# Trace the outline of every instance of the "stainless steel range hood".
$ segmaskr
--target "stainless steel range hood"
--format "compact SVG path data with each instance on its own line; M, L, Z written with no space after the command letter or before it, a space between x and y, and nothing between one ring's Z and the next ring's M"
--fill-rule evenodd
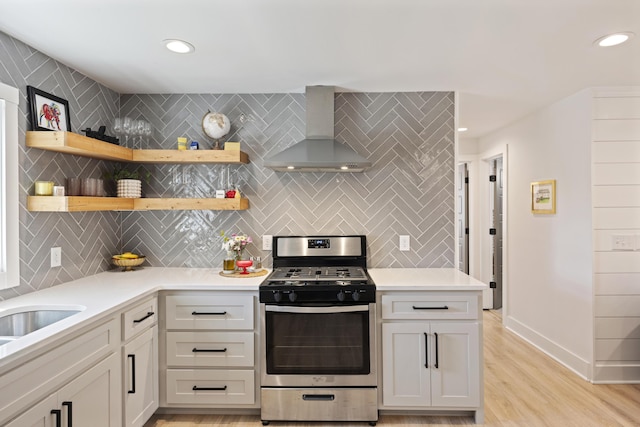
M293 172L361 172L370 167L372 163L347 146L334 139L334 86L308 86L305 91L306 97L306 138L279 153L264 160L264 166L276 171Z

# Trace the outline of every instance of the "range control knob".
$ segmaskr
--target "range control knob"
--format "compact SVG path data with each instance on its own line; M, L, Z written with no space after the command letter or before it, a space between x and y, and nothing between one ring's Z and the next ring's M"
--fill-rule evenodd
M352 294L352 299L355 301L359 301L360 299L360 295L359 291L355 290Z
M291 291L288 296L290 301L293 302L295 302L297 298L297 294L293 291Z
M343 301L345 300L345 293L342 291L340 291L337 295L337 299L342 302Z
M276 302L280 302L282 299L282 295L280 291L274 291L273 296L274 301Z

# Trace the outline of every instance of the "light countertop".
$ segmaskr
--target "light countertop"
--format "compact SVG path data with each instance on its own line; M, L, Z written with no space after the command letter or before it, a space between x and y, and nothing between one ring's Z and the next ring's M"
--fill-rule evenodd
M376 268L367 270L375 283L377 291L436 291L440 290L447 291L474 291L488 289L487 285L472 277L453 268Z
M136 300L163 290L258 291L259 285L267 276L244 278L222 277L219 269L187 268L155 268L149 267L130 272L110 271L104 272L42 290L23 295L0 302L0 316L20 311L36 310L41 308L64 309L80 309L81 312L4 345L0 346L0 369L16 362L28 351L36 351L41 349L65 335L72 333L86 326L92 321L121 310ZM378 291L447 291L481 290L488 287L484 284L455 269L369 269L368 271L375 283Z

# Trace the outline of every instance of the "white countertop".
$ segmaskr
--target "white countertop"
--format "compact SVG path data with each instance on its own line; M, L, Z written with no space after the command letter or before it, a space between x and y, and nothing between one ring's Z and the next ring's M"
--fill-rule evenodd
M0 346L0 369L17 361L28 351L36 351L60 338L85 326L91 321L120 310L135 300L162 290L258 291L259 285L266 276L244 278L222 277L219 269L185 268L153 268L149 267L130 272L108 271L42 290L30 293L0 302L0 316L20 311L34 310L46 307L56 309L81 309L81 312L4 345ZM369 269L368 271L375 283L378 291L480 290L485 289L486 285L454 269Z
M380 269L368 269L368 272L375 283L377 291L434 291L439 290L448 291L483 290L487 288L487 285L472 277L453 268L382 268Z

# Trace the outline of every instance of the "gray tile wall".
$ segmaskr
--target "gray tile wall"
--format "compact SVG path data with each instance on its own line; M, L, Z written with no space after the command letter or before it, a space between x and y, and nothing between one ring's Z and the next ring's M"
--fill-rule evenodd
M207 147L212 145L203 135L200 125L202 117L208 110L222 112L230 118L233 127L225 140L240 141L252 163L243 166L167 165L150 167L154 181L144 189L149 196L212 197L216 188L220 188L227 172L250 202L250 210L237 212L193 211L134 212L123 215L123 247L145 253L152 266L220 267L222 260L220 230L248 233L257 241L248 248L249 255L260 256L270 265L270 252L261 251L260 237L264 234L366 234L369 240L370 267L452 267L454 256L454 98L452 92L422 92L418 93L337 93L335 103L335 138L346 143L373 162L373 167L365 173L344 174L326 173L277 173L263 167L263 159L287 147L304 137L305 100L303 94L218 95L123 95L121 114L148 120L154 125L154 135L148 146L156 148L175 148L177 137L185 136ZM398 252L398 237L402 233L412 237L410 252Z
M26 208L27 194L33 194L33 184L35 180L51 180L62 186L67 176L100 177L104 168L103 162L68 155L58 154L25 147L25 133L30 127L26 86L30 85L69 101L72 130L76 132L89 126L96 130L98 125L110 122L119 109L119 94L103 86L0 31L0 81L19 89L21 93L19 124L19 185L20 257L21 279L20 286L6 290L0 291L0 299L5 299L93 274L110 268L108 261L110 254L119 246L120 234L120 223L119 214L110 212L94 212L65 214L28 212ZM62 247L62 267L50 268L50 247Z
M136 250L148 255L150 266L219 267L222 258L219 231L248 233L257 240L248 253L264 257L269 266L269 253L260 251L262 234L367 234L369 241L370 267L452 267L454 255L454 112L453 93L337 93L335 105L336 137L372 160L375 166L362 174L302 174L276 173L263 167L262 160L304 137L304 94L210 95L120 95L26 45L0 32L0 81L20 89L20 236L21 286L0 292L1 300L107 270L111 253L122 250ZM232 121L232 129L226 140L241 141L252 162L243 166L179 165L149 166L154 178L144 191L148 196L209 197L228 180L236 184L250 201L250 210L238 212L188 211L53 213L31 213L26 210L26 196L33 193L33 181L41 179L62 183L67 176L99 177L114 164L24 147L25 132L30 128L25 86L32 85L69 101L72 131L108 124L118 115L146 119L154 125L154 134L148 148L175 148L178 135L196 139L206 148L212 145L203 137L199 122L207 110L224 112ZM63 267L49 268L49 250L55 246L62 246ZM397 251L398 234L412 235L411 252Z

